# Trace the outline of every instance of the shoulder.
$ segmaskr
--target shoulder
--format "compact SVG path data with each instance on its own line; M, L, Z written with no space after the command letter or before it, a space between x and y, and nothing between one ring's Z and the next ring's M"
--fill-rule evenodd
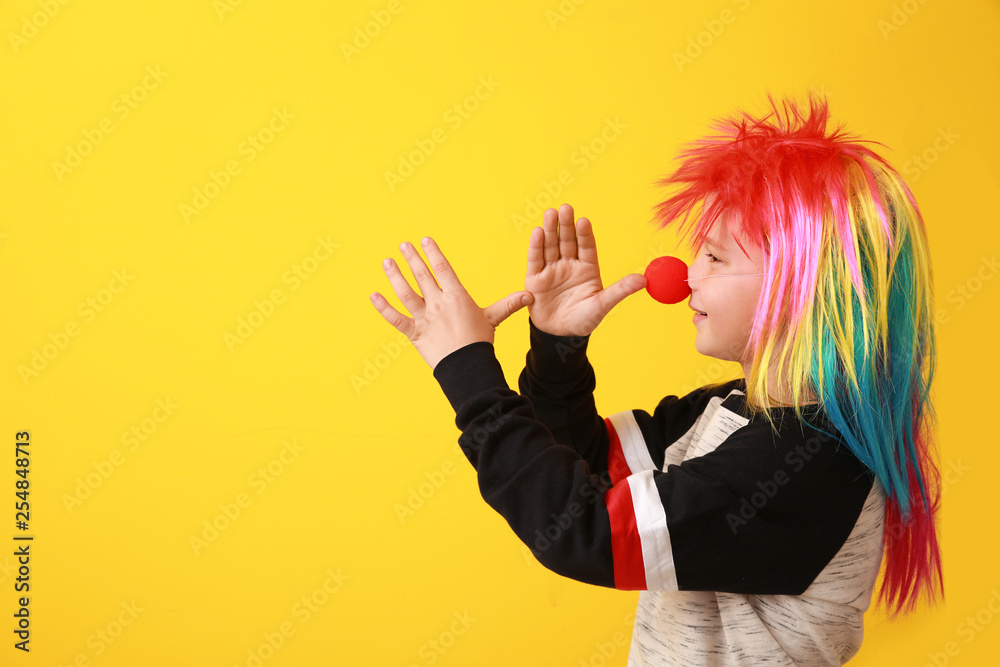
M758 480L776 477L785 481L786 475L795 477L795 483L789 484L807 493L810 487L830 490L849 485L861 500L867 494L874 477L870 469L854 455L839 431L818 404L803 406L801 419L792 407L772 409L767 416L762 413L752 414L746 409L745 380L741 379L702 388L694 400L705 403L693 436L695 441L686 453L685 462L691 466L727 476L744 477L753 484Z
M610 422L619 434L632 433L649 448L657 469L661 468L665 460L665 449L672 449L674 453L671 460L682 457L689 445L703 429L703 424L714 416L738 387L738 381L727 381L703 386L681 394L669 395L661 399L652 413L637 409L610 416ZM734 427L742 425L738 422Z
M836 432L801 423L793 414L776 421L777 430L765 419L747 420L732 409L734 403L728 399L708 419L682 461L666 467L666 473L656 479L672 534L675 557L690 561L685 576L677 575L682 589L783 594L801 594L842 547L856 525L875 482L870 470L856 458ZM715 544L715 553L730 554L703 567L705 541ZM719 568L730 568L741 575L725 583L726 588L716 588Z
M669 395L661 399L657 407L657 411L668 410L672 412L682 411L695 414L701 414L722 404L731 398L743 395L743 379L736 379L704 385L682 394Z

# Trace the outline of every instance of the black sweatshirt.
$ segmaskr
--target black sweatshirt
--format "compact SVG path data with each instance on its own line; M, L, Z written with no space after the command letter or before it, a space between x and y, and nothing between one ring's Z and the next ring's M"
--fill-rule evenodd
M529 318L530 348L517 393L509 388L491 343L475 342L447 355L433 372L456 413L460 447L477 472L481 494L547 569L583 582L626 590L641 590L629 664L738 664L742 660L769 660L778 664L841 664L858 651L862 632L861 617L868 606L881 559L884 493L868 469L851 453L818 406L804 406L807 425L798 421L792 407L774 409L777 434L763 415L747 417L744 378L663 398L652 413L637 409L600 417L594 404L595 373L585 354L589 337L562 337L540 331Z

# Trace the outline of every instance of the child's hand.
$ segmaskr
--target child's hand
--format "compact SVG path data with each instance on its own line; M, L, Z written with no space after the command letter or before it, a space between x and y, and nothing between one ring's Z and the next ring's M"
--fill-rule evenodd
M525 288L534 295L534 303L528 306L530 319L539 329L550 334L566 336L586 336L593 332L609 311L627 296L647 286L644 274L629 274L604 290L600 276L595 239L588 219L581 217L574 225L574 213L570 204L563 204L558 211L550 208L543 213L543 227L533 229L530 235Z
M397 311L377 292L372 293L370 300L385 320L407 336L424 360L434 369L440 360L452 352L473 342L484 341L493 343L496 326L531 300L532 294L524 292L515 292L484 309L478 307L459 280L447 260L434 241L428 237L424 239L425 252L433 267L433 276L416 249L409 243L402 244L401 249L424 297L414 291L391 258L383 261L383 267L397 296L414 317L409 319ZM441 288L435 281L435 277L441 282Z

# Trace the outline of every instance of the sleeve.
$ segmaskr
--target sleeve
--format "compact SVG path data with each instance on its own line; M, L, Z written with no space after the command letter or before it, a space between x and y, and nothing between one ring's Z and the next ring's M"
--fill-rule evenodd
M544 566L559 574L591 584L627 590L701 590L764 594L800 594L838 551L859 516L872 481L861 464L844 448L817 436L795 449L796 438L773 440L769 424L753 423L736 431L712 452L660 471L652 468L630 472L612 485L578 452L586 446L564 444L536 417L531 400L509 389L491 343L477 341L451 353L434 368L434 375L455 411L461 449L475 469L483 499L497 511ZM653 415L633 410L642 440L668 429ZM678 399L656 407L662 417Z
M609 437L604 420L598 414L594 398L596 383L595 373L586 355L589 337L568 337L550 334L539 329L529 317L529 330L530 348L518 382L520 393L530 401L536 419L546 427L556 441L572 449L584 460L595 475L608 472L608 453Z
M691 428L714 394L698 389L683 397L669 396L663 399L651 415L642 411L622 411L603 418L598 413L594 398L596 383L594 370L587 357L589 337L568 337L550 334L539 329L529 317L530 349L518 381L519 393L530 400L536 419L550 431L555 441L572 449L588 464L592 473L604 476L612 483L641 470L663 468L665 447L676 441Z

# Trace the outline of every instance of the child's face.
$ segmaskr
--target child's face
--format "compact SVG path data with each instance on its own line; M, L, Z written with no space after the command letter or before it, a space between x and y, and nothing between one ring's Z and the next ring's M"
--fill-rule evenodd
M760 248L754 247L744 240L743 243L749 257L738 246L723 216L715 225L688 271L691 294L689 305L694 309L707 313L707 317L695 315L696 349L702 354L725 360L741 362L745 370L752 359L741 356L749 338L751 325L763 282L763 275L746 276L742 274L763 274L764 259ZM737 277L710 277L732 275L741 274Z

